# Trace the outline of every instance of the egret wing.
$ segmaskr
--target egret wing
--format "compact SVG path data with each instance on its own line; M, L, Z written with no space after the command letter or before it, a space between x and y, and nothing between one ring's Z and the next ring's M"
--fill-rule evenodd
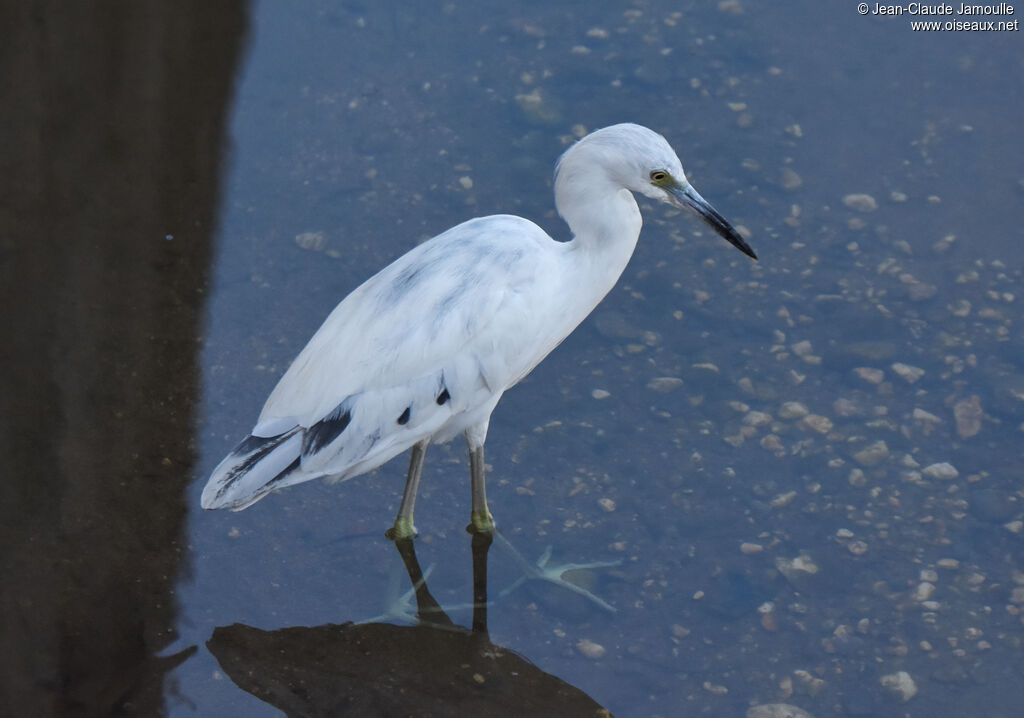
M552 347L536 357L537 314L545 304L535 289L550 284L551 246L557 246L539 227L522 218L500 215L468 221L418 246L366 281L339 304L294 361L264 405L256 431L265 426L278 433L289 418L301 427L309 427L330 414L348 397L366 392L396 389L439 371L454 361L471 357L479 363L480 374L493 391L502 391L536 364Z

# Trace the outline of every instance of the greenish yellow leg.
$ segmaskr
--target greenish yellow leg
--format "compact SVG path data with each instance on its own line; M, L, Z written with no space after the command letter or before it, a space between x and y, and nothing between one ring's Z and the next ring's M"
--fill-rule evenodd
M485 482L484 459L484 451L482 443L480 446L470 449L471 492L472 496L471 523L466 529L472 533L485 533L492 534L495 530L495 523L487 504Z
M386 536L391 540L406 539L412 539L417 535L413 521L414 508L427 446L429 445L429 438L413 445L407 479L400 507L395 519L393 527L386 532Z

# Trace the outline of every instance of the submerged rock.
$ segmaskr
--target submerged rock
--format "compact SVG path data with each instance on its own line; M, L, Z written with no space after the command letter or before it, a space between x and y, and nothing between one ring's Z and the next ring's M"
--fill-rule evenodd
M905 671L898 672L880 677L880 684L885 688L893 695L898 698L903 702L907 702L917 694L918 690L916 684L910 674Z
M969 438L978 434L981 429L981 421L983 414L980 397L973 394L970 398L959 400L953 408L957 434L962 438Z
M746 718L813 718L812 714L798 707L789 704L779 703L763 704L751 707L746 713Z

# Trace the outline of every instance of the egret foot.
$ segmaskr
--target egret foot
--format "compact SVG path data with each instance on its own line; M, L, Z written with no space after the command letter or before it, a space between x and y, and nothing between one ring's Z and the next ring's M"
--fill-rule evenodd
M500 545L514 558L521 568L523 575L502 591L499 596L504 597L529 580L543 580L583 596L607 611L615 613L617 609L587 589L565 578L566 573L576 570L614 567L622 564L620 560L583 563L571 563L555 565L549 565L552 547L548 546L535 563L531 563L522 556L503 535L495 531L494 535Z
M474 511L471 514L471 522L466 528L467 532L474 534L483 534L496 535L496 525L490 512L485 508L482 512Z
M412 520L398 516L395 521L393 527L386 530L385 534L386 538L395 541L410 539L415 539L418 535Z

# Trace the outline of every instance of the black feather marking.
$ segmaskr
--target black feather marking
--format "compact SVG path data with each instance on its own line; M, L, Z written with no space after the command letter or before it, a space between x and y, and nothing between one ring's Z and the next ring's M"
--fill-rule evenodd
M435 402L439 405L444 405L450 398L449 390L446 387L437 398Z
M239 457L245 456L259 450L270 442L271 448L278 442L274 441L279 437L261 437L250 435L244 439L233 449L232 454ZM261 454L265 455L266 451Z
M247 473L262 460L275 450L278 446L296 433L300 429L297 427L287 432L273 437L259 437L251 435L239 443L232 452L233 456L243 459L228 471L217 493L219 499L230 487L236 481ZM283 473L288 473L293 467L289 466Z
M347 400L337 406L333 411L318 422L307 429L303 437L302 456L308 456L315 453L335 440L344 431L351 421L351 411Z
M284 441L292 436L299 428L295 428L285 433L272 437L257 437L251 435L245 439L233 450L232 454L240 458L244 457L244 460L234 467L229 475L233 478L246 473L275 449Z
M410 418L411 414L411 407L406 407L406 408L401 415L397 420L398 425L403 425L407 424Z

